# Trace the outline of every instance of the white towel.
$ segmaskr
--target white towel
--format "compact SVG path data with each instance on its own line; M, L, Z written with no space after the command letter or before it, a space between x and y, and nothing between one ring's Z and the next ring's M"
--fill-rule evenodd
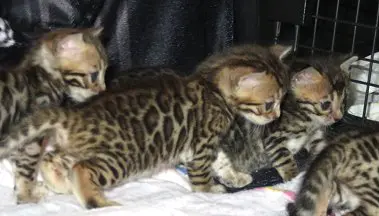
M190 192L190 188L184 176L175 170L168 170L160 173L151 178L143 179L133 182L128 183L122 186L106 192L106 196L111 199L123 204L123 206L109 207L100 209L88 210L81 207L73 195L64 195L50 194L37 204L30 204L16 205L13 190L13 176L9 162L5 161L0 164L0 192L1 196L0 211L0 216L19 216L23 215L28 216L71 216L78 216L82 215L95 216L105 215L109 216L144 215L153 215L202 216L250 216L254 215L265 216L283 216L287 215L285 209L287 203L292 200L283 193L273 190L248 190L230 194L222 194L196 193ZM291 182L281 185L276 187L296 191L301 177L299 176Z

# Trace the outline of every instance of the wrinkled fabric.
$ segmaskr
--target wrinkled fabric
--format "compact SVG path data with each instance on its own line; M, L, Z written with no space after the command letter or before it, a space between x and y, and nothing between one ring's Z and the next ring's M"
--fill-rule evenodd
M186 72L192 69L198 62L211 53L231 45L233 38L233 0L180 0L174 1L162 0L158 1L154 0L67 0L14 0L0 2L0 16L8 19L15 30L35 35L47 30L62 27L81 27L104 26L104 31L102 39L108 51L110 62L110 76L132 67L163 65L177 67Z
M257 215L262 216L287 216L286 206L289 202L293 202L293 193L297 191L300 185L303 175L301 174L290 182L278 185L273 188L261 188L226 194L199 193L194 193L190 191L190 187L187 177L172 169L161 172L149 178L145 178L130 182L111 190L106 191L105 194L109 199L119 202L122 206L109 207L89 210L82 208L76 198L72 195L62 195L50 193L37 204L30 204L16 205L13 191L14 177L12 171L12 167L8 160L0 161L0 192L2 195L2 201L0 204L0 216L7 216L92 216L123 216L130 215L137 216L156 215L189 216L253 216Z

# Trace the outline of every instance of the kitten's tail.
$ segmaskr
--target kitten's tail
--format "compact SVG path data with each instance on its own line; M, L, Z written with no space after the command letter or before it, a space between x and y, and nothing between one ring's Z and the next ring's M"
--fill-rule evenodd
M47 133L54 132L58 127L62 126L62 120L67 117L67 113L63 110L59 108L49 108L40 110L24 118L18 123L10 127L9 133L3 135L0 139L0 159L3 159L16 150L23 147L31 141L37 138L41 138L47 134Z
M326 215L328 207L329 201L333 194L336 186L335 178L338 178L339 171L343 165L340 163L335 163L342 160L337 157L341 157L341 154L333 154L333 149L328 149L328 151L323 151L315 160L311 165L304 177L304 179L299 192L298 193L294 204L292 203L287 206L287 210L290 216L305 216Z

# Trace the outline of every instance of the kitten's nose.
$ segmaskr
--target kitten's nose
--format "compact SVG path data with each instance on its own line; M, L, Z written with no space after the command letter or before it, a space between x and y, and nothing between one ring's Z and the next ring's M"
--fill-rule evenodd
M338 121L342 119L343 115L344 114L340 111L336 111L338 112L333 112L332 114L332 118L336 121Z
M106 89L105 85L100 85L102 86L97 86L93 88L93 91L97 92L101 92L106 90Z

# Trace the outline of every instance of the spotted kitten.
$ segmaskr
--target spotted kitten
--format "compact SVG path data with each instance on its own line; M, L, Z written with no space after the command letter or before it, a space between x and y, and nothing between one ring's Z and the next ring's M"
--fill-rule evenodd
M281 71L286 72L278 58L267 48L246 45L233 48L213 55L201 63L193 75L186 77L166 74L151 78L136 80L118 91L108 92L79 106L68 108L53 108L41 110L22 121L18 127L14 127L8 136L3 137L0 147L1 157L5 157L16 148L22 148L33 139L43 136L49 136L55 143L56 151L51 152L61 163L51 167L41 164L44 179L54 191L64 193L73 193L84 207L89 208L103 207L118 204L105 198L102 190L114 187L134 178L150 174L154 171L183 162L187 167L193 191L212 192L223 192L224 188L213 181L210 165L214 159L214 154L217 148L219 137L226 132L234 117L238 113L253 122L260 123L270 122L278 116L276 105L269 109L264 109L268 103L280 101L282 94L282 85L275 76ZM268 58L274 66L266 64ZM33 152L33 148L25 149Z
M220 151L217 159L213 165L213 168L219 177L221 182L231 187L242 187L251 182L250 173L261 168L274 167L278 172L285 182L298 175L298 168L294 156L300 149L305 148L314 156L324 148L324 131L326 127L341 119L344 111L344 106L343 102L345 97L348 79L348 75L340 66L345 57L340 58L314 59L310 61L297 60L292 65L290 70L292 74L291 79L290 90L288 94L285 98L282 105L282 113L279 119L267 125L263 126L256 125L249 122L242 118L237 118L226 136L222 139L221 146L222 151ZM355 56L342 66L356 60Z
M356 130L344 133L333 139L325 150L323 150L310 166L304 177L303 181L294 204L288 204L289 216L311 216L326 215L328 207L341 213L346 216L375 216L379 214L379 132L372 133L372 130L365 128L366 131L360 131Z
M105 90L104 77L107 66L107 58L103 47L98 37L102 29L61 29L44 34L27 53L20 65L11 69L4 71L0 71L0 87L1 97L0 109L1 113L0 120L0 134L5 135L11 126L18 123L21 118L34 111L42 107L61 105L67 97L74 102L82 102L104 90ZM38 152L42 141L38 139L30 145L33 151L18 152L14 152L11 158L17 165L15 169L16 185L15 187L19 202L35 199L30 189L31 188L36 176L31 170L37 165L38 158L34 157ZM25 154L22 159L18 155Z
M18 121L20 117L37 108L42 106L59 105L67 95L74 101L81 102L92 96L97 94L105 89L104 81L104 77L107 61L104 49L99 41L98 36L100 29L87 29L83 30L73 29L63 29L54 31L46 34L31 48L20 65L12 69L5 71L0 71L0 79L1 101L0 108L1 112L0 123L0 128L1 134L5 133L11 124Z

